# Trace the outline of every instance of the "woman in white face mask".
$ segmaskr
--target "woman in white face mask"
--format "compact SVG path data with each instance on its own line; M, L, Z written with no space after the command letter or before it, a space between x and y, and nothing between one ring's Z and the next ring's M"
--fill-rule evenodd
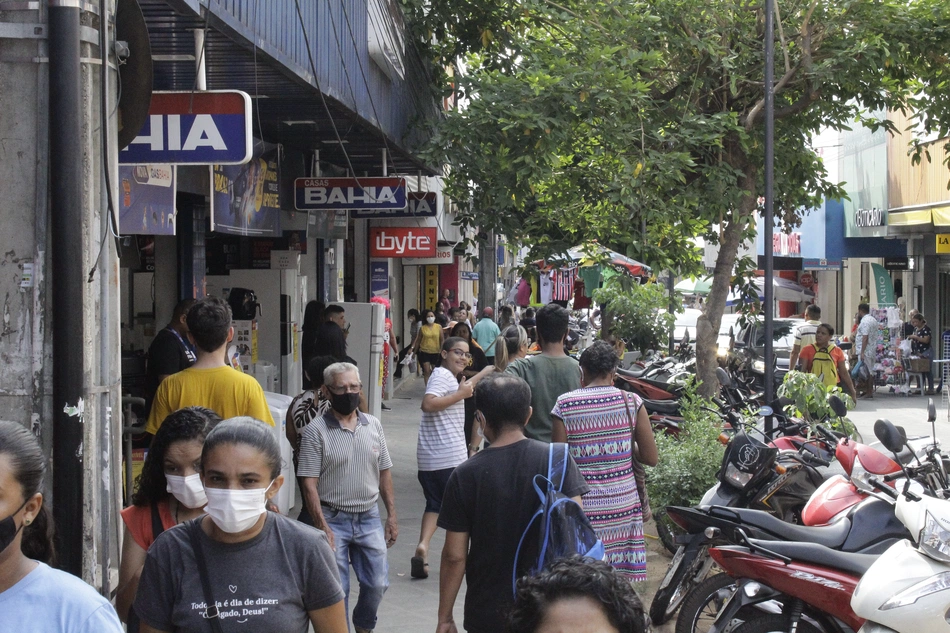
M129 633L138 632L138 619L129 611L135 596L147 549L162 531L203 514L206 500L199 473L201 452L204 440L211 430L222 419L214 411L201 407L190 407L174 412L166 418L154 438L131 497L132 505L122 510L121 514L125 527L116 601L116 607L122 621L127 623Z
M268 501L274 498L283 483L280 449L272 428L253 418L239 416L220 423L206 436L201 456L201 477L207 498L206 515L162 534L148 551L134 605L143 633L206 633L210 621L213 630L231 620L254 633L306 633L311 625L316 633L347 633L347 621L335 558L324 532L265 509Z

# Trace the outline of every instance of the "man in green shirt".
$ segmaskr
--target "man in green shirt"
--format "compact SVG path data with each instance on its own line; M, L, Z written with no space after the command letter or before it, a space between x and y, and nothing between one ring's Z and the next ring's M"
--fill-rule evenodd
M533 412L525 429L525 436L550 443L552 439L552 428L551 411L560 395L581 388L579 363L565 353L564 344L568 331L569 311L553 302L539 309L536 316L536 327L541 350L541 354L520 359L509 365L505 372L519 376L530 385Z

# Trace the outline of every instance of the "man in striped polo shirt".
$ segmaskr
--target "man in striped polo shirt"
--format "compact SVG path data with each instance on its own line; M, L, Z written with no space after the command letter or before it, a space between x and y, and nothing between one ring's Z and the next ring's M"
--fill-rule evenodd
M376 417L358 412L361 388L359 372L355 365L343 362L330 365L324 372L324 390L332 409L306 426L302 434L297 475L301 482L307 515L301 512L301 520L325 531L335 553L348 612L349 566L351 560L360 586L359 597L352 613L352 622L357 633L371 632L376 624L378 607L389 584L387 551L396 541L398 530L391 473L392 463L380 422ZM388 515L384 525L381 521L377 501L381 496Z
M814 304L807 305L805 312L806 322L798 327L795 333L794 344L790 354L789 363L789 370L795 370L798 361L800 357L801 350L814 343L815 343L815 336L818 326L821 325L821 312L820 307Z

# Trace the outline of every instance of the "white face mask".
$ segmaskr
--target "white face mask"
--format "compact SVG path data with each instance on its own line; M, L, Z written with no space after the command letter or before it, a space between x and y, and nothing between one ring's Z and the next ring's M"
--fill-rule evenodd
M435 322L435 318L434 316L430 316L426 318L428 324L432 324Z
M165 475L167 481L166 490L170 493L184 506L192 509L204 507L207 502L207 498L202 484L200 479L200 475L196 473L188 476Z
M252 527L266 510L266 493L270 485L264 488L244 490L205 488L208 501L206 511L213 521L222 531L233 534L247 530Z

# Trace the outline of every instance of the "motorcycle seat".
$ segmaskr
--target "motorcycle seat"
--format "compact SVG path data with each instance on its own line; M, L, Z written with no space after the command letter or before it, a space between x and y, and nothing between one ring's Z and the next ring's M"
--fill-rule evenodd
M859 577L863 576L874 562L878 560L879 555L850 553L843 552L812 543L779 541L767 541L755 539L748 540L755 547L769 550L797 561L810 563L825 567L830 567Z
M764 511L746 508L725 507L716 507L709 512L715 516L731 514L737 518L739 523L746 524L759 530L766 532L786 541L803 542L820 545L827 548L840 548L846 541L851 529L851 519L844 518L827 526L802 526L788 523Z
M643 401L644 405L649 413L657 413L671 415L678 415L680 412L680 407L678 402L674 400L656 400L644 399Z
M619 375L632 378L639 378L648 371L648 368L646 367L635 370L625 369L617 367L616 372Z

